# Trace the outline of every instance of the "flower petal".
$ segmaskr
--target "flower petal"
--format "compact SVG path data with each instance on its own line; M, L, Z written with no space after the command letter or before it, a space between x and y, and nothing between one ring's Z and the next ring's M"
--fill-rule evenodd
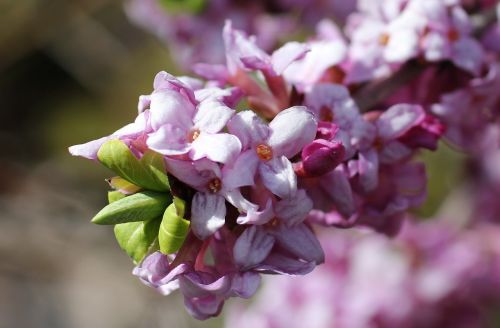
M359 179L363 189L367 192L374 190L378 184L378 171L379 165L378 156L374 148L364 152L360 152L359 154L358 169Z
M273 159L268 162L259 164L259 171L263 184L274 194L282 198L287 198L293 196L297 189L297 178L290 162L285 156L281 156L281 157Z
M274 213L271 199L269 199L264 210L258 212L258 206L254 206L256 207L247 209L245 215L240 215L237 219L237 223L242 225L247 224L260 225L268 223L274 217Z
M276 217L284 221L287 226L291 226L296 225L302 222L313 207L313 202L307 195L305 191L301 189L297 191L295 195L290 198L288 198L281 200L276 203L275 208Z
M191 223L193 231L198 238L205 239L214 233L224 225L226 212L225 199L221 196L207 193L197 192L193 198L192 203L192 212Z
M259 160L254 150L250 149L241 153L234 162L224 165L222 170L223 184L225 189L230 190L244 186L249 186L254 184L254 179L259 161Z
M323 177L320 182L322 188L332 199L334 203L336 208L340 213L346 217L350 217L354 213L356 209L354 202L353 192L352 191L347 174L343 167L339 167Z
M228 107L221 102L211 99L209 99L202 102L198 105L198 108L193 120L195 128L208 133L216 133L222 130L234 113L234 110Z
M200 161L201 162L211 161L204 159L195 162L175 159L167 157L165 159L166 168L167 172L171 174L181 181L198 190L206 190L206 186L213 178L217 177L217 172L208 166L206 169L204 164L202 168Z
M268 140L268 144L273 150L275 156L279 156L283 155L290 158L297 154L307 144L312 142L315 138L317 127L317 123L312 113L308 111L306 107L302 106L294 106L283 111L278 114L269 125L271 132Z
M237 137L233 135L225 133L214 134L202 133L193 141L190 156L194 161L205 157L215 162L224 163L234 160L241 150L241 144Z
M108 136L82 144L78 145L74 145L68 148L70 154L74 156L78 156L93 160L97 160L97 154L101 146L107 141L113 139L112 136Z
M273 235L276 239L276 243L278 244L287 251L301 259L314 262L318 264L324 263L324 252L317 238L311 230L311 229L304 224L300 224L293 227L287 227L283 225L279 226L278 229L272 230Z
M304 275L311 272L315 268L316 264L313 262L307 262L301 261L284 254L278 253L273 251L263 263L256 268L256 270L268 273L274 273L292 275Z
M302 43L296 42L288 42L280 48L273 52L271 59L272 68L277 75L281 75L283 72L289 65L297 60L302 59L309 50L308 46Z
M237 136L241 142L244 149L250 148L259 143L262 143L267 140L270 133L269 127L252 111L248 110L240 112L236 115L229 121L228 125L228 129L230 133Z
M189 85L172 75L164 71L160 71L155 77L153 85L155 90L171 90L179 93L187 99L194 104L195 100L194 94L192 89Z
M149 134L146 143L149 148L161 154L166 155L177 155L184 154L188 153L191 147L187 140L187 132L183 129L173 125L169 124L165 124L156 131Z
M227 191L225 190L221 191L226 200L230 203L240 211L242 212L257 211L258 207L258 205L252 203L245 198L244 198L239 189L233 189L235 190Z
M269 234L266 233L261 229L255 226L251 226L245 230L236 241L233 250L234 261L242 270L246 270L260 264L269 254L274 244L275 238Z
M153 92L151 96L150 112L151 114L151 125L155 130L166 124L170 124L188 131L192 125L192 117L196 107L185 97L179 93L172 90L165 89L160 91Z
M255 272L246 272L235 275L232 280L231 293L233 297L233 295L244 298L249 298L254 295L258 288L260 284L261 278L259 274Z
M379 136L385 141L398 138L414 126L416 126L422 122L425 118L425 112L421 106L415 105L399 104L391 107L383 113L376 122L376 127L377 127Z

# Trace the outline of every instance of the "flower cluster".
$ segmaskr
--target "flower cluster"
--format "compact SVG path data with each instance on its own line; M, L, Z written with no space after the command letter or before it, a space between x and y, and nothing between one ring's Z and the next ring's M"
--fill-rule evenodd
M347 31L351 41L347 65L349 73L346 78L349 83L361 82L390 74L402 64L409 60L418 58L430 62L450 60L458 67L476 75L480 73L484 52L479 42L472 35L472 24L465 10L460 5L460 1L424 0L408 0L380 1L360 0L358 4L358 12L349 17Z
M117 174L108 181L115 191L109 194L110 203L94 217L93 223L114 225L118 242L137 264L134 272L143 282L164 294L180 288L189 313L200 320L219 315L225 300L231 297L249 297L255 293L262 274L304 275L324 261L324 252L317 238L315 225L342 228L364 226L391 236L398 233L410 209L420 206L425 199L427 182L425 165L414 158L422 150L436 150L442 135L471 152L479 142L484 163L489 163L498 145L494 128L498 121L499 98L495 90L500 82L495 50L487 48L496 32L488 31L488 40L478 41L466 10L481 4L462 4L453 0L358 0L358 11L349 16L345 31L329 20L318 21L315 36L303 42L288 42L270 53L258 43L259 39L233 27L229 19L224 26L220 45L214 47L225 55L225 62L199 63L191 67L198 77L177 77L165 72L155 75L152 94L139 97L138 115L135 121L106 137L69 148L72 154L101 162ZM242 3L190 1L186 3L206 13L193 31L205 30L202 42L212 43L209 26L223 8ZM207 55L203 46L189 48L196 55ZM177 15L176 19L192 26L191 16ZM406 78L408 67L420 75L412 81ZM290 4L303 5L303 1L282 1ZM178 2L164 1L169 8ZM149 0L149 6L159 5Z
M381 235L358 231L338 232L322 235L322 241L326 255L326 263L306 277L270 277L264 281L263 287L256 298L256 302L248 307L232 306L226 327L264 327L285 328L302 327L306 321L309 327L468 327L482 327L495 326L494 316L500 303L499 291L500 285L500 244L498 240L499 227L484 226L468 231L462 231L444 223L434 222L407 226L396 240L390 240Z
M188 69L193 63L204 62L222 62L224 57L223 42L220 33L226 19L232 19L238 28L256 35L260 46L267 50L272 48L280 41L302 29L312 27L322 18L326 16L332 16L341 21L354 10L356 2L336 0L326 2L321 0L308 1L302 0L245 1L231 0L186 0L182 1L166 0L127 0L126 11L131 20L138 25L152 32L169 47L175 60Z

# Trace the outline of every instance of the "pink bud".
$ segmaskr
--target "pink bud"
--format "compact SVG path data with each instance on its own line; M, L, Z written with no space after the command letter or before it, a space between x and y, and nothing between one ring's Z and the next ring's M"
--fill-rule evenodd
M316 138L319 139L330 140L334 138L337 133L339 129L338 126L332 123L328 122L320 121L318 124L317 132L316 134Z
M446 130L446 126L438 119L432 115L426 114L425 119L418 125L413 127L409 131L399 138L399 141L412 148L425 148L431 150L437 150L437 144L439 140Z
M325 174L336 168L343 160L345 153L345 149L341 142L335 141L329 141L321 139L316 139L302 150L301 157L302 155L302 166L301 168L306 176L320 176Z

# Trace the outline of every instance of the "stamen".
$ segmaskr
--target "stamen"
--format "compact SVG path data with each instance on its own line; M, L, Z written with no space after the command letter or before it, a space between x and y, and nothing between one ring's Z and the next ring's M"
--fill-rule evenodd
M258 158L264 161L268 161L273 158L272 148L269 146L265 144L260 144L256 147L256 151Z
M221 180L219 178L215 178L210 181L209 182L207 186L208 190L212 193L216 193L221 190L222 184Z
M379 40L378 40L380 45L385 46L389 43L390 37L387 33L384 33L379 36Z
M191 142L192 142L198 138L200 134L200 131L197 129L195 129L188 133L187 139Z

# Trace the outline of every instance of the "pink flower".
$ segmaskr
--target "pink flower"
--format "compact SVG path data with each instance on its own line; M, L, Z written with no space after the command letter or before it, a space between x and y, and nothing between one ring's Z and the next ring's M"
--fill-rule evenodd
M155 81L155 90L151 95L150 106L151 124L153 131L148 134L147 144L149 148L167 156L188 154L191 159L195 160L207 157L214 161L223 163L234 159L242 147L236 137L221 131L234 113L232 109L225 105L223 101L215 97L207 97L201 101L195 99L193 90L178 80L173 82L179 88L171 88L172 82L168 82L164 88L159 76Z
M412 0L408 6L419 13L419 15L425 16L428 21L421 43L422 50L426 59L431 62L449 59L457 66L473 74L478 75L483 64L484 56L484 52L480 43L471 36L471 24L467 14L460 6L455 6L447 7L443 1L437 0L420 1Z
M301 151L304 146L313 141L316 133L317 124L312 114L304 107L297 106L285 110L279 113L267 127L251 110L238 113L228 124L229 131L238 137L241 142L243 151L250 154L246 163L250 169L254 168L258 171L264 185L274 194L281 198L287 198L294 195L297 189L296 182L296 177L289 159Z
M328 327L479 327L488 326L489 318L500 304L498 293L500 286L499 275L500 245L497 237L499 227L485 226L465 232L442 222L408 225L396 240L364 231L339 231L323 234L321 239L326 255L326 263L305 277L268 277L263 281L263 285L252 304L233 303L226 321L226 327L239 327L288 328L303 327L305 321L309 327L319 328Z

